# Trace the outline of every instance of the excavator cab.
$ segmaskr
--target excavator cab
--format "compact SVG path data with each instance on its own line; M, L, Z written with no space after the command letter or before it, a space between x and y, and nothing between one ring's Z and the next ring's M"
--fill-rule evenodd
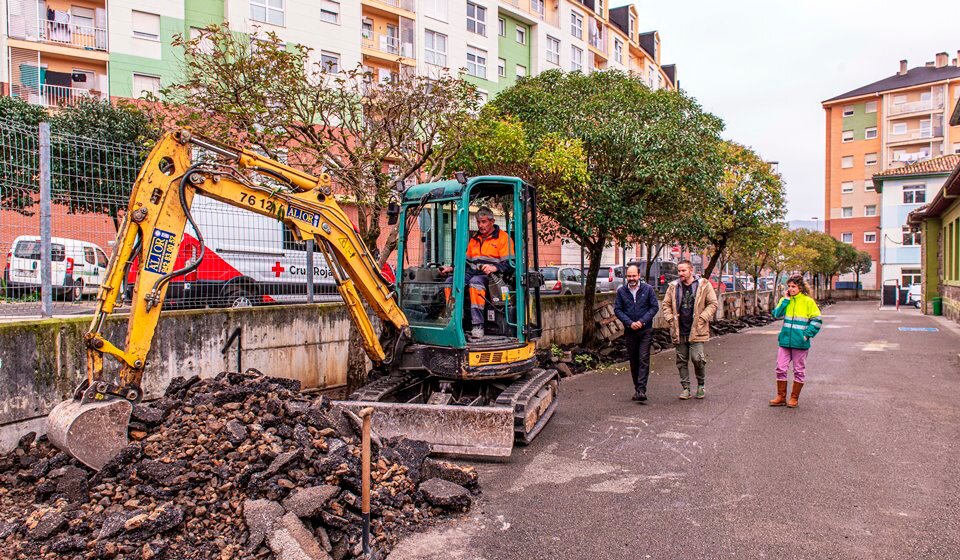
M512 177L474 177L462 183L454 180L411 187L404 195L398 259L397 287L400 305L409 321L414 340L445 348L466 349L470 346L478 347L526 345L539 337L541 331L538 275L534 189L520 179ZM491 259L468 257L468 243L476 233L477 212L481 207L493 211L495 226L508 236L510 250L500 271L484 275L483 320L483 340L467 341L472 326L467 275L483 274L478 270ZM453 273L443 273L452 266Z

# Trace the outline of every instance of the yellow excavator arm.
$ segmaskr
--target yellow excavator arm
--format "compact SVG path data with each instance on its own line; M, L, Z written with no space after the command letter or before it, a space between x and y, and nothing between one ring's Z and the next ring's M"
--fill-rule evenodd
M230 147L183 130L165 135L153 149L138 175L117 239L116 248L108 266L106 279L100 290L94 318L85 338L88 351L87 378L96 400L115 396L138 402L143 370L157 325L168 281L194 270L200 259L181 270L173 269L187 222L194 222L189 210L196 192L245 210L281 220L299 240L313 239L329 265L352 320L361 334L365 351L376 364L384 361L386 356L362 303L366 302L381 321L404 333L409 323L397 303L392 285L381 275L377 263L360 238L352 222L330 194L330 177L325 174L318 178L250 151ZM106 318L114 310L129 265L136 260L137 270L125 347L119 348L100 334ZM118 386L103 381L103 354L112 356L122 363ZM191 161L196 147L217 155L211 162ZM195 226L203 248L202 232ZM258 179L269 176L271 185Z

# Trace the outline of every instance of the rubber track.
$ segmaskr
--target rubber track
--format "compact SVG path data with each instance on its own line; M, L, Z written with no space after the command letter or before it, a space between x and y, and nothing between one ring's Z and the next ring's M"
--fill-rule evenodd
M534 368L528 376L523 376L505 389L496 400L496 406L508 406L514 409L514 430L516 441L522 444L529 444L544 426L552 415L557 405L559 398L559 376L556 370L546 370ZM554 378L558 381L557 393L547 410L538 420L529 434L525 432L525 424L526 408L533 397Z
M383 377L367 385L361 387L351 394L348 400L374 402L380 402L383 398L388 396L410 383L417 377L415 374L403 374L399 375L391 375Z

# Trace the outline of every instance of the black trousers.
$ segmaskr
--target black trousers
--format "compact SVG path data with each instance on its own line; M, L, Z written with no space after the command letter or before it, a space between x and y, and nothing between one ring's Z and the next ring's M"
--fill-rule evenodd
M636 391L646 392L647 381L649 374L650 354L653 332L653 328L647 328L636 331L628 327L625 332L625 343L630 363L631 374L634 385Z

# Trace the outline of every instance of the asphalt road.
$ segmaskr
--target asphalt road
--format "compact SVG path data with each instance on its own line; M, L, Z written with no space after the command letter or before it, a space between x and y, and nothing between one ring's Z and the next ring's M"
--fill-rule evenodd
M483 494L468 515L403 540L390 560L425 559L632 559L657 558L960 559L960 330L913 310L877 311L875 303L842 303L824 310L825 327L815 339L808 363L808 378L797 409L770 408L765 401L773 397L777 323L708 342L707 399L678 401L679 387L672 350L653 357L649 404L632 403L629 373L612 370L575 377L562 383L560 409L533 445L517 449L509 462L479 464ZM900 327L937 327L940 332L903 332Z

